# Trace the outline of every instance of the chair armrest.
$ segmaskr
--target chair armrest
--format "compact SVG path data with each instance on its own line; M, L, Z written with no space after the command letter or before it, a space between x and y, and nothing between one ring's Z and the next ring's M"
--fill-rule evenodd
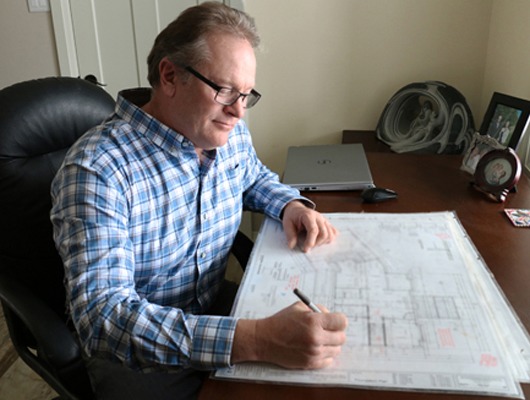
M251 254L254 244L252 240L242 232L238 231L235 238L231 249L231 253L232 253L239 263L242 269L245 270L247 264Z
M81 358L81 350L73 334L59 315L44 303L25 286L14 278L6 274L0 274L0 298L6 311L6 318L9 318L8 312L12 312L35 338L38 355L52 365L59 368L67 366ZM15 343L15 347L19 345L27 345Z
M59 315L44 303L19 281L5 273L0 273L0 298L4 306L17 317L33 336L36 342L38 354L49 363L59 368L66 366L80 358L81 350L73 334ZM249 259L254 243L243 232L238 231L231 249L233 255L244 270Z

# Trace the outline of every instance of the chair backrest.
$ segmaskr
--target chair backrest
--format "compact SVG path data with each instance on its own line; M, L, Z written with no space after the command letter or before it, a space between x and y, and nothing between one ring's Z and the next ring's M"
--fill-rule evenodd
M0 90L0 295L12 342L20 357L55 389L65 399L93 399L92 392L78 343L66 325L64 277L63 265L55 247L49 213L51 208L50 185L69 147L85 132L102 121L113 112L115 103L109 94L94 84L75 78L46 78L16 84ZM249 258L254 243L239 231L231 251L244 269ZM145 91L134 90L130 93L140 102L144 102Z
M49 213L51 208L50 185L69 147L88 129L99 123L113 111L115 101L104 90L82 79L61 77L38 79L15 84L0 91L0 270L18 278L58 311L64 311L64 290L62 284L63 267L53 242Z
M60 354L68 344L64 341L56 347L62 351L57 352L53 346L48 351L44 350L35 333L29 326L35 319L16 306L24 299L17 298L18 292L25 292L26 298L35 296L46 308L41 311L50 311L66 323L63 265L54 245L49 212L51 208L50 185L69 147L85 132L102 121L113 112L115 102L109 94L97 86L81 79L60 77L39 79L18 83L0 90L0 272L3 291L1 295L12 341L20 356L61 394L61 380L67 380L67 392L78 383L75 376L80 352L74 341L64 354ZM55 359L67 366L60 371L49 364ZM34 356L26 351L26 347L37 349L37 353L47 353ZM35 300L26 310L30 314L35 313ZM32 326L40 326L40 320ZM86 376L78 379L86 381Z

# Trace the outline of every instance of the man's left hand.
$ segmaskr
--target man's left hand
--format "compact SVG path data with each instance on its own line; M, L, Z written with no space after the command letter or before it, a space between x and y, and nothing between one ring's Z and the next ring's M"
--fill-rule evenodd
M301 201L293 201L285 206L283 213L283 226L287 239L289 248L293 249L298 243L299 238L302 238L301 248L303 252L307 252L314 247L332 242L335 238L337 234L336 228L320 213L312 209L307 207Z

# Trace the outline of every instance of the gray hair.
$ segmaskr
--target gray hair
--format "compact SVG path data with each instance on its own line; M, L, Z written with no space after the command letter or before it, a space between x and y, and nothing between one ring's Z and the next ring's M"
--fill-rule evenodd
M196 65L206 61L210 61L210 56L207 44L207 38L209 34L226 33L246 39L255 50L259 46L260 41L255 24L254 19L244 12L226 6L219 2L211 2L203 3L185 10L158 35L147 59L148 67L148 79L152 87L156 87L159 83L160 78L159 71L159 64L165 56L174 64L182 67Z

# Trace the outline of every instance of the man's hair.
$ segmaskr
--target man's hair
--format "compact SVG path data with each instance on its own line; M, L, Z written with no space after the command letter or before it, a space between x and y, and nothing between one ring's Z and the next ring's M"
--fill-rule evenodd
M199 5L186 9L158 35L147 59L148 67L148 79L153 88L159 84L160 77L159 72L159 63L165 57L175 64L182 67L193 66L205 61L209 61L211 56L206 42L208 35L213 34L227 33L247 40L253 48L258 48L260 40L254 21L248 14L226 6L219 2L206 2Z

